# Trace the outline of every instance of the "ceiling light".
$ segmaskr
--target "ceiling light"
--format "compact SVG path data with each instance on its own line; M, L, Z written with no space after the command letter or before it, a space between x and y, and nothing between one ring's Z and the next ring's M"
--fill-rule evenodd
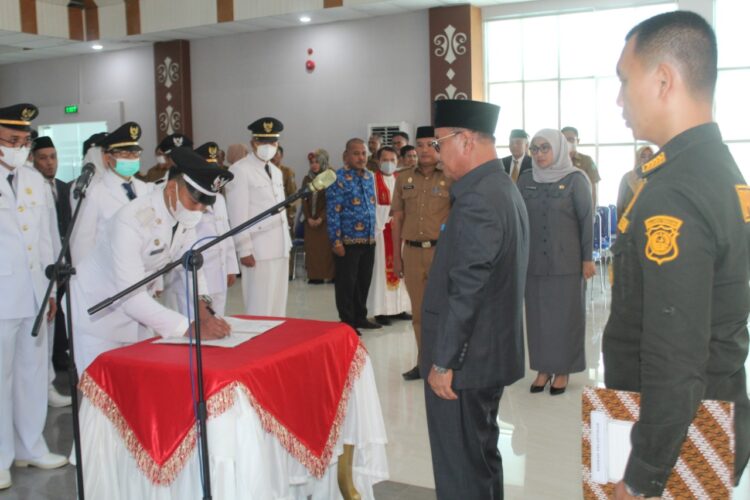
M302 23L307 23L311 22L311 17L305 15L300 17L299 20Z
M103 49L103 45L97 43L91 46L93 47L90 47L94 50L101 50Z

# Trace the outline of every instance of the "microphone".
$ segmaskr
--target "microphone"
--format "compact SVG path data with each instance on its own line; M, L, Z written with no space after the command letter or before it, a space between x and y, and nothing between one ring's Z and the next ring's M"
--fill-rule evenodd
M83 167L80 175L76 181L73 192L74 194L74 198L77 199L85 195L85 193L90 182L96 171L96 166L92 163L87 163Z
M336 173L331 169L326 169L325 171L315 177L309 185L309 191L314 192L324 191L328 187L333 184L336 180Z

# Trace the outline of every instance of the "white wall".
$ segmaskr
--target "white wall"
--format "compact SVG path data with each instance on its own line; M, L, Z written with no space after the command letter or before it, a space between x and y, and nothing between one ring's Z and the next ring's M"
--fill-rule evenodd
M367 123L407 121L416 127L428 123L430 116L429 80L428 12L421 11L402 15L379 17L366 20L275 30L191 41L191 56L194 138L197 144L213 139L225 147L230 143L249 141L246 126L259 117L271 115L285 123L281 142L285 150L285 163L296 170L298 184L307 169L307 153L319 147L327 149L335 166L341 165L341 156L346 140L356 136L365 138ZM314 50L312 57L317 66L313 74L305 71L308 47Z
M143 134L140 142L145 151L143 165L153 165L153 151L156 145L156 131L153 65L153 48L148 46L131 49L81 56L71 56L62 58L5 65L0 65L0 107L20 102L30 102L40 107L40 115L34 122L36 126L40 125L86 121L107 120L110 131L125 121L136 121L141 125ZM78 103L80 115L63 115L64 106ZM110 110L120 108L116 123L111 123L113 114Z

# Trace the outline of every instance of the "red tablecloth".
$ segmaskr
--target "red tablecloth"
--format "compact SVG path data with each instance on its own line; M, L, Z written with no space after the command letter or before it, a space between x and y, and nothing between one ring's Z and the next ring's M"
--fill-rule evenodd
M365 362L366 351L352 329L340 323L292 319L286 319L285 323L235 348L204 347L203 352L204 385L209 417L217 416L233 406L236 387L243 390L257 412L265 430L275 435L289 453L300 461L315 477L321 477L330 462L345 414L350 391ZM169 484L178 474L195 448L197 432L189 374L188 346L155 344L150 340L101 354L88 368L81 379L80 389L112 422L143 472L154 484Z

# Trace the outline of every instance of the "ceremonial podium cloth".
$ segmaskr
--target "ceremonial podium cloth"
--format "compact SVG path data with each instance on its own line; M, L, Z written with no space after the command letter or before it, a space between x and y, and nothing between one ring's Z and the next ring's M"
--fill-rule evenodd
M340 323L287 319L284 324L234 348L204 347L203 352L204 383L209 419L208 437L213 487L216 473L223 471L222 490L229 488L225 465L214 452L235 457L230 475L238 486L259 470L267 472L273 484L264 489L267 498L293 497L284 482L303 484L307 475L315 490L335 485L335 463L343 444L355 444L355 484L370 490L373 483L388 477L384 448L386 438L372 372L365 350L351 328ZM150 340L101 354L83 375L80 387L86 398L82 407L83 460L87 491L91 482L96 489L108 474L124 474L114 482L123 483L128 473L104 464L108 446L112 455L126 449L140 474L158 491L185 484L185 476L194 477L193 496L199 496L197 430L189 372L188 346L155 344ZM245 490L226 495L233 498L250 498ZM253 427L262 428L260 441ZM111 439L113 429L119 439ZM240 450L243 446L259 450ZM233 430L227 435L227 425ZM150 498L170 498L154 495Z

